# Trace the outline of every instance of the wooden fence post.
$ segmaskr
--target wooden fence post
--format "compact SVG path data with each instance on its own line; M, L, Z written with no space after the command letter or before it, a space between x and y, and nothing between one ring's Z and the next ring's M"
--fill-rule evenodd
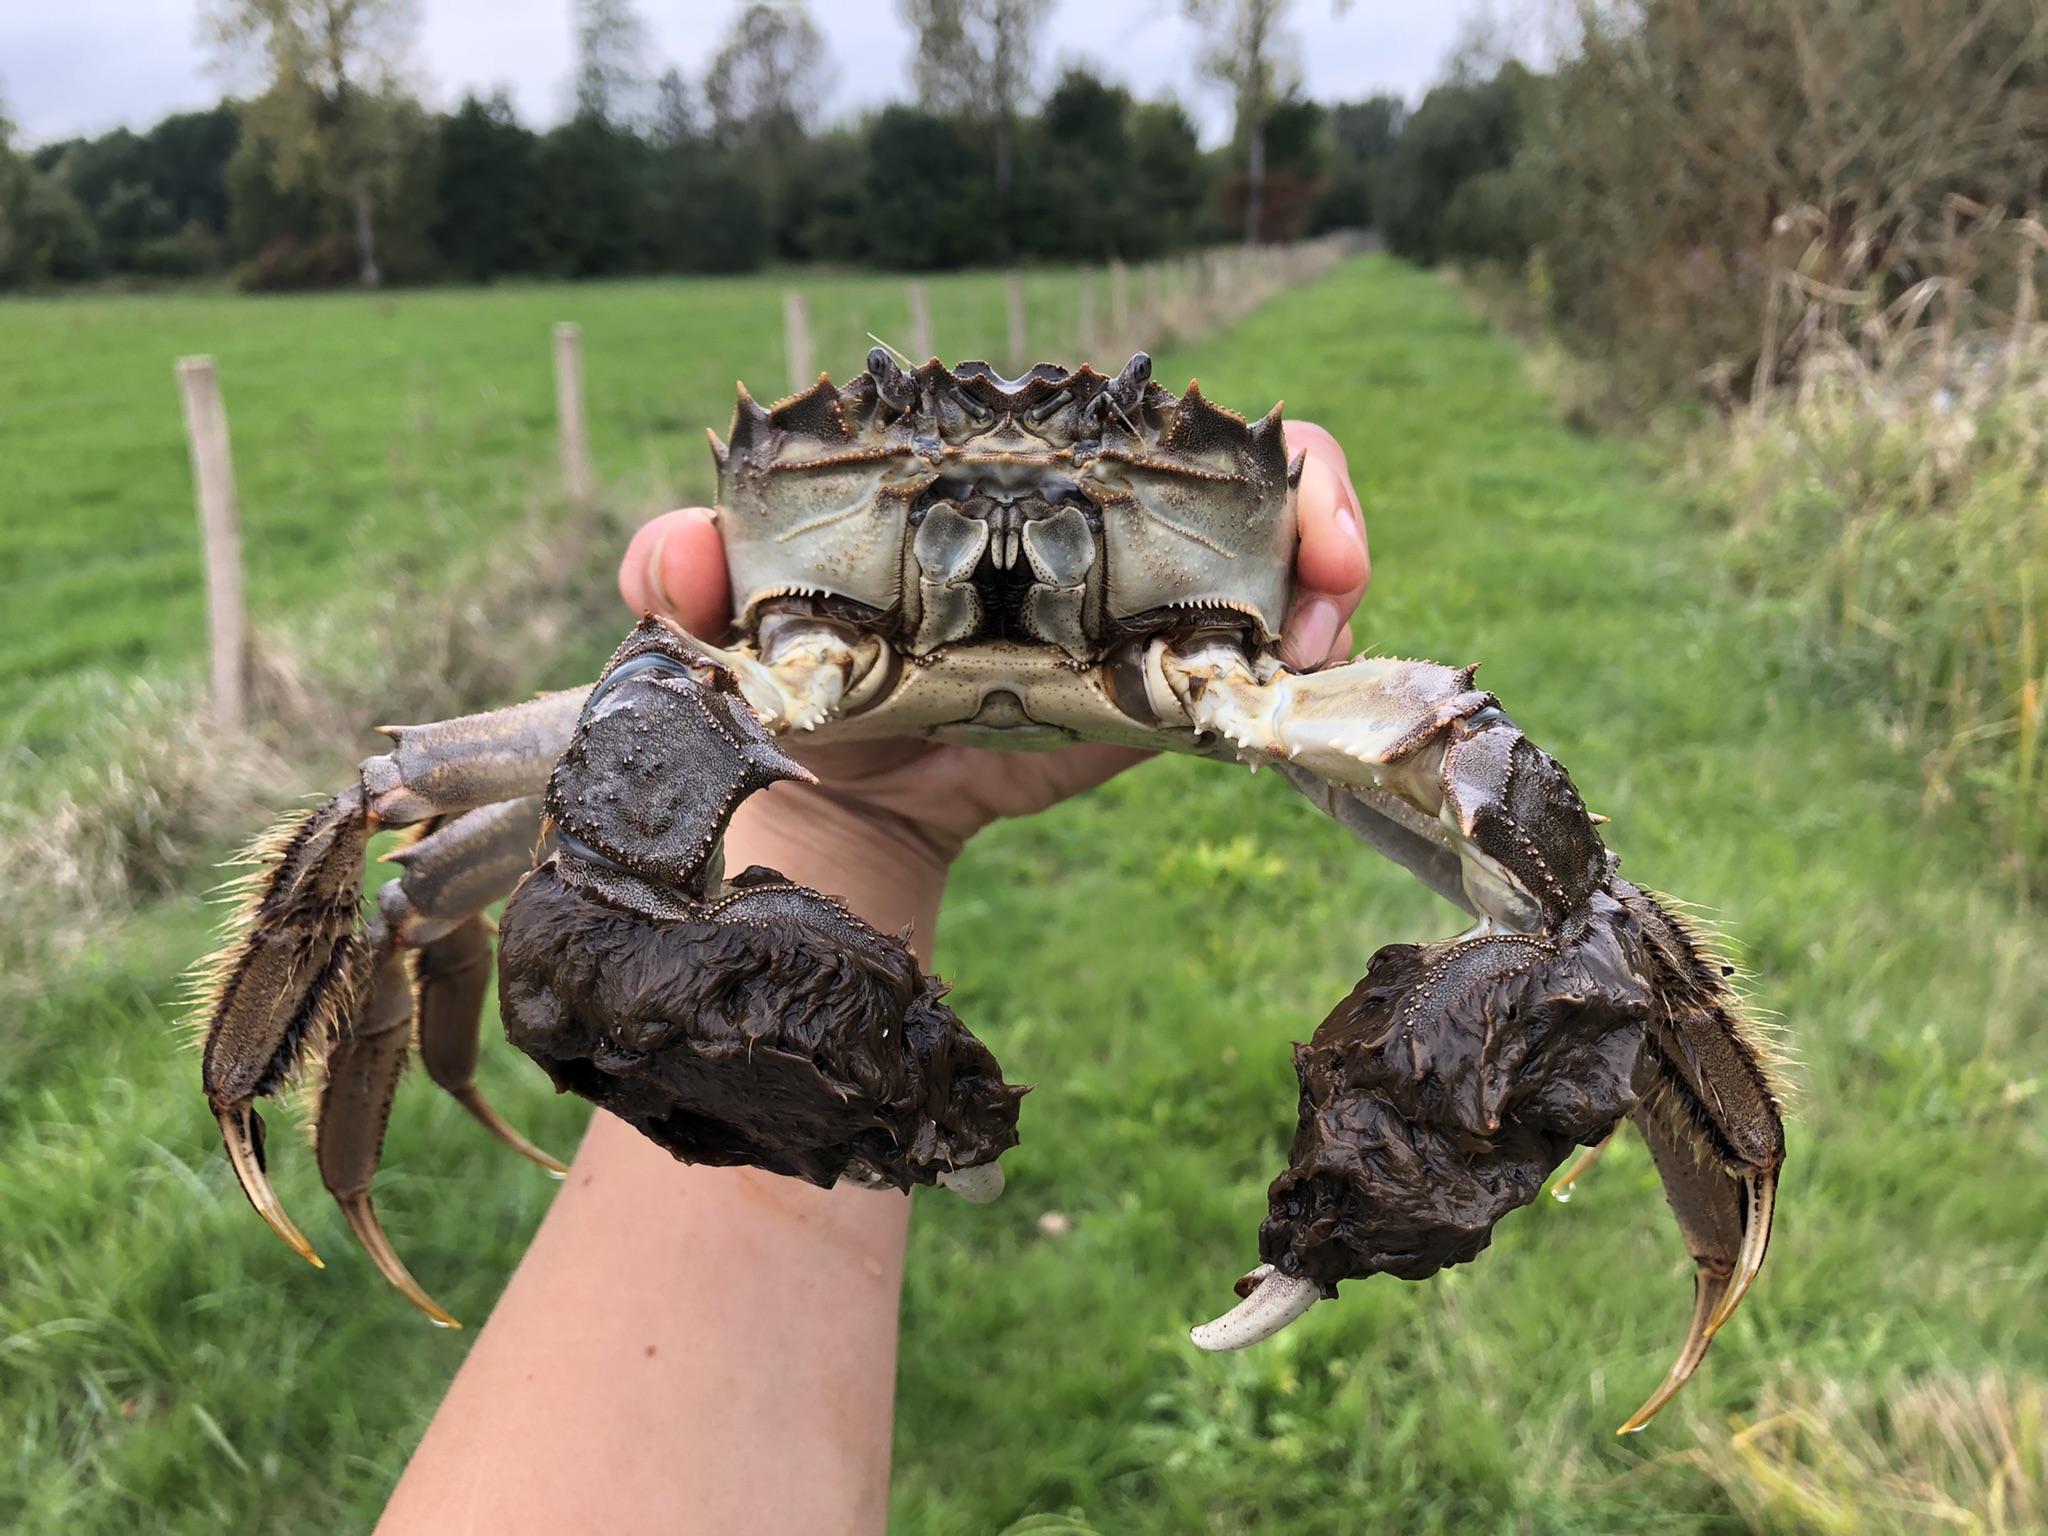
M577 509L586 509L592 500L593 476L589 455L579 325L558 322L554 330L554 353L559 445L565 490Z
M921 366L936 356L936 352L925 284L920 281L911 281L905 286L910 322L909 350L914 366Z
M212 704L216 721L225 728L239 728L244 718L245 607L241 543L228 428L214 359L208 355L180 358L175 367L181 389L204 553L210 635Z
M789 371L789 392L793 395L808 389L816 380L813 364L813 352L806 304L803 294L796 290L785 291L784 303L786 348Z
M1008 316L1008 367L1021 371L1027 364L1028 333L1024 294L1021 273L1013 267L1006 275L1006 293Z
M1077 362L1084 364L1094 361L1095 345L1094 285L1092 270L1084 264L1078 270L1077 344L1078 354Z

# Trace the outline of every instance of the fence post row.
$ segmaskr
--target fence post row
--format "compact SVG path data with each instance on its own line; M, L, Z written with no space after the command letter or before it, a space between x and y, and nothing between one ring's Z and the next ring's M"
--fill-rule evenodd
M1021 372L1027 365L1028 335L1022 274L1012 267L1006 274L1005 282L1008 328L1008 367L1014 372Z
M555 375L560 455L566 493L579 510L588 509L593 493L593 477L589 454L581 360L580 329L575 323L557 323L554 332Z
M789 393L793 395L803 392L816 382L811 338L806 302L801 291L788 290L784 296L785 339L789 374Z
M1092 270L1083 264L1078 269L1077 342L1079 355L1077 363L1088 364L1094 362L1096 349L1095 338L1094 289Z
M243 568L236 493L228 428L214 359L208 355L179 358L175 368L182 395L204 556L210 637L212 706L216 720L223 728L238 728L244 720L245 609Z
M905 286L910 328L910 354L915 365L921 366L937 357L925 283L912 280Z

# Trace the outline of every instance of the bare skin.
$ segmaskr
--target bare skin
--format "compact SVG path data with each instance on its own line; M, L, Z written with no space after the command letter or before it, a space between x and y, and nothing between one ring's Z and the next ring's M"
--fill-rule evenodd
M844 1188L827 1191L757 1171L686 1166L599 1111L554 1203L428 1429L377 1529L386 1536L473 1531L512 1536L582 1530L632 1533L882 1533L886 1523L899 1297L911 1202L901 1194ZM780 783L742 806L727 836L727 867L763 864L834 896L883 931L913 930L913 947L928 968L948 866L974 832L1000 818L1032 814L1110 778L1146 754L1097 744L1029 754L889 741L798 753L823 779L818 787ZM1301 484L1297 590L1281 653L1299 667L1349 655L1349 623L1371 573L1364 524L1341 448L1321 427L1289 421L1289 449L1310 454ZM620 571L621 594L632 611L667 613L697 635L718 636L729 621L723 550L709 512L686 508L652 520L631 541Z

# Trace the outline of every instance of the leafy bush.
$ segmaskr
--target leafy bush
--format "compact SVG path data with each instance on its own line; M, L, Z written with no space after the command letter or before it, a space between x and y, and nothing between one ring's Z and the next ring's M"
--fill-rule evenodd
M2048 150L2048 35L2031 0L1694 0L1643 0L1623 7L1581 6L1579 46L1558 68L1542 121L1540 160L1553 223L1544 250L1556 315L1578 348L1611 361L1622 396L1650 402L1712 374L1744 387L1754 371L1779 216L1803 205L1872 238L1862 263L1890 298L1921 277L1885 254L1939 229L1950 193L2025 210L2041 197Z
M1432 89L1403 125L1393 151L1379 163L1372 193L1375 222L1394 252L1428 264L1449 257L1503 258L1518 261L1528 253L1538 219L1534 198L1523 191L1512 169L1521 146L1537 77L1511 60L1490 80L1458 80Z
M1329 113L1330 154L1328 178L1311 217L1310 230L1315 233L1372 227L1375 222L1373 188L1381 163L1392 155L1406 119L1406 108L1399 96L1379 95L1361 102L1337 104Z

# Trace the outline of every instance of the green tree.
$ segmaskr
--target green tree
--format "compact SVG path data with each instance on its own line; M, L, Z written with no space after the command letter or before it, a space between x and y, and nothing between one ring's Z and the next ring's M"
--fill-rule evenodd
M1019 115L1031 92L1039 34L1051 0L899 0L900 12L919 38L911 67L920 105L928 112L983 127L989 133L993 154L993 189L998 237L1006 251L1010 242L1009 216L1013 173L1013 142Z
M1015 226L1019 247L1035 256L1145 259L1190 244L1210 183L1193 125L1176 104L1135 102L1126 88L1109 84L1082 67L1070 67L1049 92L1036 119L1021 124Z
M1301 75L1294 42L1284 27L1291 0L1183 0L1186 14L1203 32L1207 42L1200 62L1201 72L1231 92L1236 122L1236 137L1247 157L1242 229L1244 242L1248 247L1261 242L1267 174L1267 118L1275 102L1292 92Z
M1471 256L1518 260L1527 252L1537 214L1511 170L1523 140L1536 78L1523 66L1510 60L1492 79L1456 81L1433 88L1403 127L1396 149L1382 163L1374 184L1375 221L1392 250L1411 259L1432 263L1446 256Z
M4 102L0 102L0 286L10 286L25 281L30 274L27 269L25 228L26 202L34 174L32 165L13 149L14 124L5 114Z
M499 275L540 270L545 256L540 236L541 207L537 184L537 137L517 121L508 97L501 91L484 101L467 94L457 111L442 123L432 239L447 268L470 281L483 282Z
M1138 258L1189 247L1197 242L1204 207L1210 192L1210 171L1199 145L1199 134L1187 111L1176 101L1139 102L1133 108L1130 127L1139 212L1137 239L1125 254Z
M802 0L773 5L757 1L739 11L708 68L702 88L710 114L712 139L719 148L737 156L765 202L776 245L785 256L800 257L809 211L798 197L810 132L823 102L830 70L823 37Z
M1407 113L1400 97L1379 95L1360 102L1337 104L1329 110L1330 148L1329 181L1320 196L1310 223L1311 232L1368 228L1376 223L1371 188L1382 164L1397 146Z
M862 233L868 259L883 267L911 269L950 268L989 258L994 249L992 183L985 158L954 122L914 107L895 105L884 108L869 127Z
M623 275L642 266L644 190L648 180L650 145L631 132L595 117L580 115L545 135L538 145L537 168L543 208L542 227L549 269L566 278L587 278Z
M423 138L424 120L406 80L417 17L414 0L208 0L203 19L221 68L231 72L255 69L264 87L243 109L243 129L262 146L265 167L280 194L310 193L317 200L337 202L346 209L361 284L374 289L381 283L376 234L379 202L397 197L408 164Z
M32 161L41 173L56 178L90 217L107 265L114 270L183 276L218 264L227 231L226 167L238 143L239 128L234 107L225 103L207 111L173 114L141 136L123 127L95 139L75 139L38 148Z
M576 50L575 89L576 113L622 128L638 123L649 85L643 61L651 50L646 22L630 0L573 0L572 11Z

